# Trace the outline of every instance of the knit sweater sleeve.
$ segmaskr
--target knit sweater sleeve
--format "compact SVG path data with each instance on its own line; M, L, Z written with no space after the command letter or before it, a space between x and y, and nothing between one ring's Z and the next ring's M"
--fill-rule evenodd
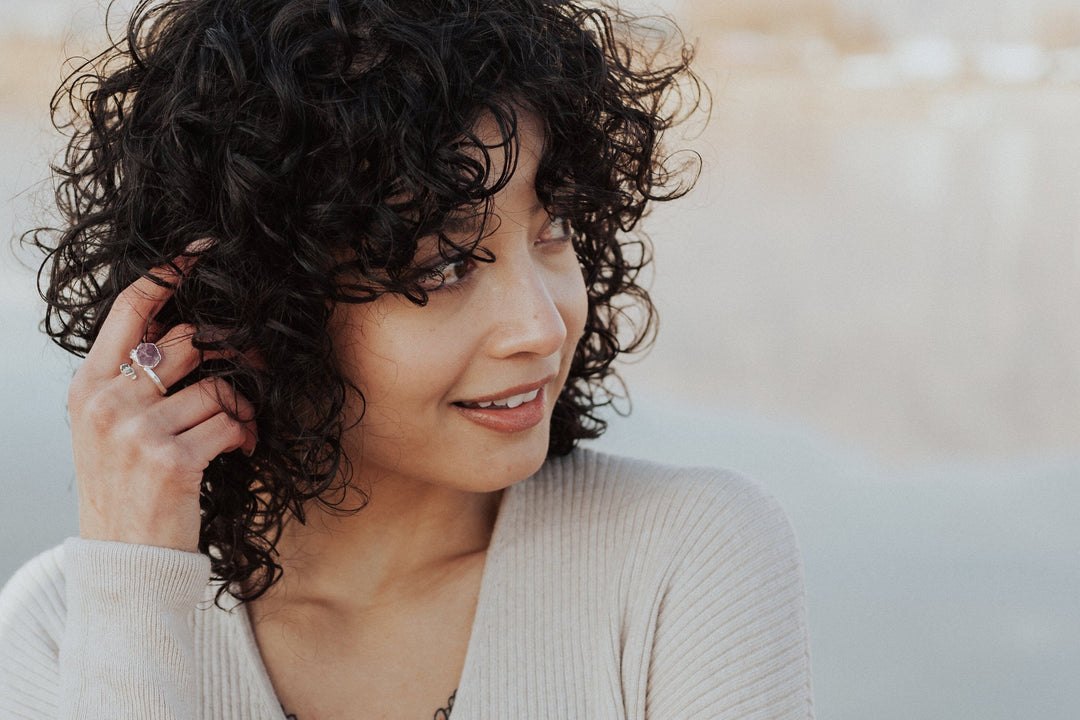
M792 528L776 502L756 485L737 476L704 471L698 494L679 513L679 529L671 535L673 560L657 614L647 686L647 718L702 718L730 720L803 720L812 717L810 678L802 569Z
M85 718L184 720L195 718L199 705L195 671L193 618L209 579L209 559L200 555L161 548L71 539L60 549L40 556L17 573L0 594L0 708L5 716L22 720L71 720Z

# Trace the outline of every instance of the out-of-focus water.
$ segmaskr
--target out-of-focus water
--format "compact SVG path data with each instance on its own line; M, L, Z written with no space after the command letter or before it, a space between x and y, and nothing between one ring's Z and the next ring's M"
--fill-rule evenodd
M795 416L907 463L958 452L988 457L1046 451L1066 453L1080 447L1080 181L1080 93L1071 88L1007 89L977 86L949 91L861 92L809 87L780 81L731 78L718 96L713 129L701 144L707 168L695 193L680 204L658 209L648 223L656 248L656 295L662 311L663 338L650 361L679 371L650 376L677 395Z
M707 165L696 193L647 220L657 254L654 288L662 319L660 340L650 358L625 370L636 403L629 419L615 418L600 448L672 462L730 467L757 478L779 497L794 522L804 549L819 718L1072 720L1080 696L1080 378L1080 88L1069 85L908 87L857 90L825 79L751 75L706 65L718 101L710 131L696 142ZM0 481L0 583L25 559L76 531L75 493L64 412L64 392L74 366L40 336L32 272L0 253L0 441L7 459ZM0 232L5 237L47 216L24 190L40 178L56 146L41 109L48 94L9 94L23 70L9 66L0 76ZM28 5L0 0L0 20Z

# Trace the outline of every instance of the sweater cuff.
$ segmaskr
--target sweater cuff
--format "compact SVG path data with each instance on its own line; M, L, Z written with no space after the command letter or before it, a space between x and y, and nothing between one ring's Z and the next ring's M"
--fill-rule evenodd
M121 612L138 614L152 610L159 612L164 609L188 612L203 598L210 578L210 559L205 555L167 548L74 538L69 538L64 544L64 574L69 584L77 588L84 601L99 608Z
M71 539L65 542L63 565L66 583L67 621L60 649L60 718L124 720L190 720L197 716L198 694L194 641L194 618L210 578L210 559L203 555L171 549L122 543Z

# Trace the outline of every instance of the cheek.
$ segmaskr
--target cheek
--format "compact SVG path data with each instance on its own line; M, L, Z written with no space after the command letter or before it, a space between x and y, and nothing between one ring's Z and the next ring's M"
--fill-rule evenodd
M380 405L406 394L411 388L403 379L416 376L416 368L411 366L415 359L424 355L413 351L419 340L404 328L392 306L392 298L380 298L369 305L355 308L347 320L336 328L334 346L341 368L362 393L369 411L372 405Z
M476 324L438 313L435 308L417 308L409 306L384 313L368 322L354 344L350 356L354 381L364 395L371 417L402 413L415 417L441 405L469 367L476 354L477 340L473 329Z
M395 405L406 407L439 393L441 387L447 383L452 371L448 366L452 364L453 353L451 348L430 333L415 334L399 332L381 333L363 348L357 348L353 355L355 370L354 381L363 393L369 405ZM441 348L440 352L431 352L432 347Z
M574 274L568 277L561 294L560 310L567 333L567 344L574 348L584 333L588 312L588 298L584 280L579 270L575 270Z

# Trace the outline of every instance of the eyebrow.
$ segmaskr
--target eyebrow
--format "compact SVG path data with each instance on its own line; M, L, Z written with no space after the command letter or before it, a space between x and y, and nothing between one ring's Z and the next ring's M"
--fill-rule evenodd
M443 224L442 232L453 235L474 235L479 233L482 228L486 218L486 213L475 213L470 215L453 216L447 217Z
M485 224L487 213L474 213L469 215L450 216L443 223L442 231L447 234L456 235L478 235ZM541 212L547 212L543 202L537 201L527 212L534 216Z

